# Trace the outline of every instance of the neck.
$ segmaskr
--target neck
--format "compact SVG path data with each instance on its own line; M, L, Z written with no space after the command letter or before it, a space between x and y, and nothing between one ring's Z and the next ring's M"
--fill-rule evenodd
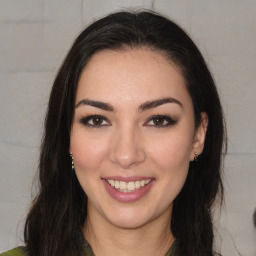
M157 255L164 256L172 244L174 239L170 229L170 213L167 212L158 218L142 226L135 228L121 228L111 224L103 218L98 218L99 216L92 215L92 217L88 211L87 219L83 229L83 232L86 239L90 244L93 250L95 255L99 255L110 256L114 255L131 256L139 256L144 255L153 256Z

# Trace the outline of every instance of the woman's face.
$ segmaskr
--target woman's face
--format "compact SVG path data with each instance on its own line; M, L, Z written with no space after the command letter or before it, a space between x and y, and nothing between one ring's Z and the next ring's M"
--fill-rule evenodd
M186 88L184 79L178 67L169 61L162 54L146 49L131 49L122 51L105 50L95 54L90 60L81 74L76 95L76 105L71 133L70 150L73 155L76 175L82 187L88 198L88 216L122 228L135 228L162 218L170 220L173 201L181 190L187 176L190 161L193 161L195 152L202 153L207 123L207 117L203 118L199 127L195 130L192 102Z

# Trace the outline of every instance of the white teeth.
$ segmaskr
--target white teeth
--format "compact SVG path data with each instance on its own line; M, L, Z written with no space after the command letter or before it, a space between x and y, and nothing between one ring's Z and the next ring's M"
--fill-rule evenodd
M110 180L110 179L106 181L111 185L111 186L115 188L121 192L132 192L136 190L141 188L150 183L151 180L150 179L138 181L133 181L127 182L115 180Z
M126 182L120 181L119 185L120 183L120 189L121 189L125 190L127 186L126 187Z
M140 181L136 181L135 184L135 188L138 189L140 188Z
M130 191L134 190L135 188L135 182L129 182L128 185L127 189Z
M120 187L119 181L115 181L115 184L114 185L116 189L119 189Z

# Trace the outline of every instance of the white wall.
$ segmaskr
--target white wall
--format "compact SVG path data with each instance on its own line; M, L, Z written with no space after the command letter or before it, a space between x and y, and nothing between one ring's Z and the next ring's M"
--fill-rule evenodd
M0 0L0 252L22 243L22 230L23 220L31 198L31 183L33 175L37 167L38 155L43 120L50 88L56 72L69 47L77 34L85 25L104 14L123 7L136 7L141 6L159 11L168 16L182 26L192 37L198 45L210 66L219 88L227 120L229 139L229 148L225 166L226 178L226 206L223 210L219 229L222 236L222 250L224 255L229 256L236 255L235 245L244 256L256 256L256 231L253 227L252 220L253 211L256 206L256 175L255 171L256 161L256 100L256 71L255 67L256 57L256 0L176 0L158 0L154 1L144 0L23 0Z

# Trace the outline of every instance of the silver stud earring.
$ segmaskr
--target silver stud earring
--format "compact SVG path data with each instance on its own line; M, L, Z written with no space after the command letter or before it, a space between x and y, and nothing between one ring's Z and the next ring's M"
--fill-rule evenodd
M194 154L194 161L198 161L198 157L199 155L196 151Z
M74 164L72 152L70 152L70 155L72 163L72 170L76 169L74 168Z

